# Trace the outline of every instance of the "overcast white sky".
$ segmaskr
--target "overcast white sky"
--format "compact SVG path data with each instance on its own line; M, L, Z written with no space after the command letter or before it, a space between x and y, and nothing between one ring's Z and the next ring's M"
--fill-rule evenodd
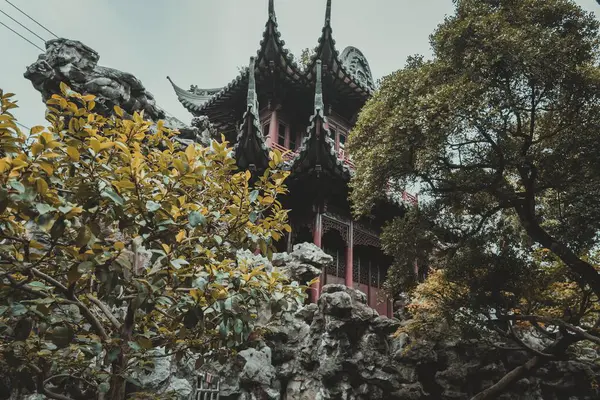
M267 17L268 0L9 0L60 36L81 41L101 54L99 64L132 73L139 78L161 106L184 122L190 122L191 116L179 103L166 77L168 75L180 86L188 88L191 83L203 87L222 87L236 76L239 66L247 65L250 56L256 54ZM415 54L431 55L428 36L453 9L452 0L333 0L332 15L333 33L340 51L349 44L358 47L367 57L376 80L402 67L407 56ZM15 112L21 123L30 126L43 123L44 108L40 95L23 76L26 66L35 61L40 51L0 25L0 42L3 46L0 68L0 88L17 94L21 108ZM298 57L302 48L315 48L323 24L326 0L274 0L280 29L288 48ZM5 0L0 0L0 9L18 19L47 40L52 36L12 8ZM43 43L0 13L0 20L19 31L43 48ZM595 0L576 0L587 10L600 12L600 7Z

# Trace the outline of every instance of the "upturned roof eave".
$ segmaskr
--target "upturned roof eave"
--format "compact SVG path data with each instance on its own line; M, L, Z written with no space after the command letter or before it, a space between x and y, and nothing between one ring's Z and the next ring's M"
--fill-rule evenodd
M250 165L254 165L256 169L263 170L268 166L269 158L269 150L265 142L259 115L258 116L259 105L256 91L255 70L255 59L251 58L249 67L247 71L248 77L247 106L246 111L243 117L243 122L239 128L237 139L233 150L239 167L246 170Z

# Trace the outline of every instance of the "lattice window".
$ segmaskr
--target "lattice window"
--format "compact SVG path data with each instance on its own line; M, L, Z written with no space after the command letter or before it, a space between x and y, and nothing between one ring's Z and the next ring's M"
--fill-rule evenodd
M368 285L369 283L369 263L367 259L363 258L361 259L359 281L362 284Z
M370 286L378 288L379 286L379 265L375 263L371 263L371 284Z
M195 400L219 400L220 396L220 381L219 377L212 375L208 373L200 373L197 378Z
M325 252L333 257L333 263L327 267L326 272L331 275L338 277L345 277L346 263L345 251L337 249L330 247L325 247L324 250Z
M352 278L353 282L360 282L360 274L361 266L361 261L360 257L355 254L354 256L353 263L353 276Z

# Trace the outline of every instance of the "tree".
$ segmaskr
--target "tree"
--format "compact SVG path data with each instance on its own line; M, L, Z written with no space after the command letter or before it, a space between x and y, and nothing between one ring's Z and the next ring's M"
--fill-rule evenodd
M302 50L299 60L299 62L303 70L305 71L311 66L311 62L315 54L315 49L306 48Z
M271 168L258 177L238 170L227 143L214 142L207 148L192 144L185 148L171 139L176 135L161 124L144 121L142 113L123 120L123 111L115 106L116 116L104 117L94 113L94 95L81 96L62 84L63 96L55 95L48 102L49 128L34 127L27 137L18 128L10 110L16 106L9 93L0 92L0 320L0 367L18 383L55 399L124 399L126 382L136 384L136 376L152 366L153 357L173 355L179 360L192 354L200 355L197 364L226 356L257 334L256 318L260 308L269 302L301 301L303 287L288 282L278 273L250 264L235 254L244 249L270 256L274 243L289 228L286 212L275 198L285 192L283 184L287 174L278 168L282 155L272 152Z
M451 310L466 310L470 322L511 340L534 355L532 360L474 398L493 398L509 384L547 360L568 354L579 341L600 344L600 324L597 305L600 294L599 264L592 259L600 243L600 85L598 21L569 0L457 0L455 15L448 17L430 37L435 57L428 62L419 57L411 58L405 68L385 78L379 90L366 105L350 138L349 148L357 168L352 195L357 213L367 212L388 185L401 189L413 183L422 186L424 205L387 225L383 239L389 252L407 264L396 262L388 288L394 292L415 286L411 262L429 253L431 263L444 270L432 275L455 288L448 304ZM531 348L524 344L519 333L535 331L548 340L546 348ZM543 298L550 299L552 311L539 308ZM563 301L571 290L571 301Z

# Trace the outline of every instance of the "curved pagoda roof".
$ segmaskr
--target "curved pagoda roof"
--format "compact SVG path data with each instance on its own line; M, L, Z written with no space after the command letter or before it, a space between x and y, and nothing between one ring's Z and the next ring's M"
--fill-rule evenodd
M331 0L327 0L325 23L314 54L307 69L303 70L294 60L293 56L287 49L279 31L273 0L269 0L269 14L254 64L256 79L259 85L275 73L287 84L309 91L315 90L317 61L321 61L324 76L329 75L331 84L326 90L334 90L338 95L365 102L374 90L374 83L368 62L362 53L354 47L348 47L340 54L336 47L332 34L331 19ZM218 128L239 119L226 110L232 110L241 104L246 96L249 82L249 72L246 68L225 87L214 89L200 89L194 86L187 90L178 86L169 78L179 100L183 106L195 116L207 115Z
M324 108L322 82L322 64L321 60L316 60L315 65L316 86L315 91L314 112L310 119L310 124L307 130L307 134L303 139L299 150L296 156L292 159L290 168L293 172L308 173L314 172L319 173L323 172L328 174L340 176L346 181L350 179L352 173L348 166L339 158L335 149L335 143L330 136L326 117L324 114Z

